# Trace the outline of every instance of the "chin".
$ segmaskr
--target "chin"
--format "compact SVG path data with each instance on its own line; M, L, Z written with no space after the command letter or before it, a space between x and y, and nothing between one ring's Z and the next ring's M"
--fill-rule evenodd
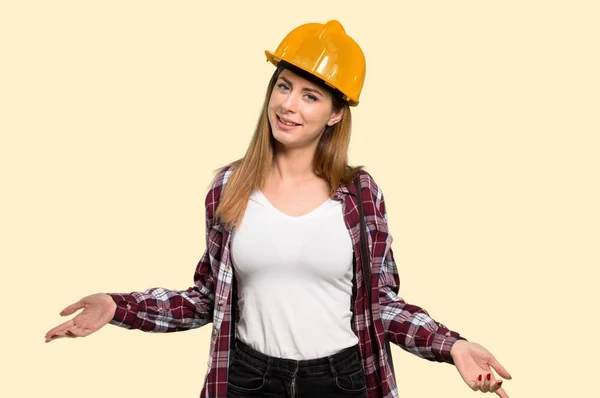
M272 131L272 135L275 141L280 144L285 145L290 144L290 140L282 134L281 133L281 132L274 129Z
M286 134L285 133L278 130L273 129L272 132L272 137L273 135L275 145L279 145L288 149L293 148L298 146L298 143L296 138Z

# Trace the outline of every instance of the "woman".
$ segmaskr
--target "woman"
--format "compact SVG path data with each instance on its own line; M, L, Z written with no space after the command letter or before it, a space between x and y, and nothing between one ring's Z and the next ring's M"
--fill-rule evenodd
M406 303L398 296L399 280L391 246L383 194L369 173L346 163L351 127L351 106L357 106L365 75L365 60L362 51L337 20L323 24L312 23L297 27L285 37L274 54L266 50L267 59L277 67L270 81L257 127L245 157L219 169L206 197L206 250L194 273L194 286L182 292L158 288L127 294L97 294L85 297L61 311L63 317L83 308L79 315L46 333L46 339L87 336L108 323L126 328L154 332L174 332L213 324L208 371L201 397L398 397L387 340L416 355L429 360L454 364L465 382L473 389L508 397L490 367L509 380L510 376L488 351L432 319L424 309ZM358 194L363 202L372 285L366 287L360 265L362 260ZM353 183L360 181L360 191Z

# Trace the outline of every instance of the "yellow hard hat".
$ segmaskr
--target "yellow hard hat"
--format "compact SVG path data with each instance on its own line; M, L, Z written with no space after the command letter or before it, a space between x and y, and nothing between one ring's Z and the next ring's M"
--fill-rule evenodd
M350 106L357 106L363 85L366 71L366 62L363 51L353 39L347 35L341 23L336 20L331 20L326 23L309 23L298 26L288 34L281 42L275 52L265 51L268 60L276 66L282 60L307 72L321 79L328 85L340 91Z

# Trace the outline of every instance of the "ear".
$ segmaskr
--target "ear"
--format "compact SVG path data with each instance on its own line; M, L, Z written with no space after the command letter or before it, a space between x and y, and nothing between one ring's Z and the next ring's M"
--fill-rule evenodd
M328 122L327 123L328 126L332 126L334 125L342 119L344 110L343 108L338 111L334 111L331 116Z

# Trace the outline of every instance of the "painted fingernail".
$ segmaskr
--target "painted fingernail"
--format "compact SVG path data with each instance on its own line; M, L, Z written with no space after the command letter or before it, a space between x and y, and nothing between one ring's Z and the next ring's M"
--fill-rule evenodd
M487 374L487 379L488 381L491 380L491 374Z
M478 378L479 381L482 381L482 375L480 374Z

